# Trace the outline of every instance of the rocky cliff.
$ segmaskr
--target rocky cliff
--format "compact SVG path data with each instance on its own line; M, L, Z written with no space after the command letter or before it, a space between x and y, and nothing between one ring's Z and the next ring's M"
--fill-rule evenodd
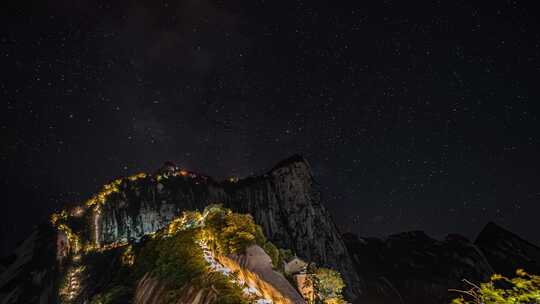
M308 163L301 156L294 156L283 161L263 175L240 180L216 181L210 177L193 173L169 164L153 174L142 174L113 181L86 203L71 210L53 215L53 222L66 218L70 225L59 225L59 234L36 238L43 248L35 248L35 244L21 249L25 253L17 255L17 260L36 251L45 251L51 256L45 265L62 265L65 257L71 252L111 248L130 242L137 241L167 225L171 220L187 210L201 210L212 203L220 203L236 212L251 214L263 230L268 239L279 247L292 249L298 256L322 266L339 270L347 284L346 296L353 299L361 293L361 283L341 237L329 214L323 205ZM2 274L0 299L5 303L19 303L21 296L9 300L11 294L19 292L23 287L19 283L35 265L27 259L12 264ZM49 290L55 287L35 284L35 290ZM88 282L84 288L90 290L95 282ZM20 264L25 266L22 271L16 267ZM37 241L31 238L26 241L32 243ZM78 294L84 294L86 290L79 290ZM54 302L45 299L43 303ZM34 300L27 303L39 303Z
M170 165L157 172L161 178L147 177L121 183L117 192L107 198L100 214L95 220L97 241L102 246L112 243L137 239L159 229L184 210L201 210L209 204L219 202L237 212L252 214L257 223L262 226L266 236L279 247L292 249L300 257L316 262L320 266L330 267L339 271L347 283L347 295L352 299L361 293L361 280L355 271L351 260L339 233L328 212L323 205L308 164L306 160L298 155L283 161L264 175L237 181L216 182L212 178L181 170Z
M260 247L256 245L252 245L246 249L245 254L237 255L221 256L216 258L220 263L238 274L239 278L260 290L264 293L268 294L268 298L277 299L273 301L292 304L306 304L306 302L299 293L290 283L283 274L273 269L271 259L265 251Z

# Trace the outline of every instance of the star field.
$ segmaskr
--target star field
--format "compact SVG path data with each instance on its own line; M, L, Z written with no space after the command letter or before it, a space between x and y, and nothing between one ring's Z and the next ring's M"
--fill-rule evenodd
M532 3L513 1L493 1L483 5L457 1L423 1L413 4L396 1L363 2L345 1L335 8L322 1L117 1L113 3L79 0L42 3L7 3L1 13L0 48L1 148L3 208L0 235L4 252L56 208L84 200L103 183L118 176L154 170L169 159L188 169L223 178L232 175L240 177L260 173L291 154L301 153L310 161L327 205L341 229L365 235L382 235L410 230L423 230L436 237L456 232L472 238L489 221L494 221L538 244L540 237L530 229L540 210L539 114L540 36L537 11Z

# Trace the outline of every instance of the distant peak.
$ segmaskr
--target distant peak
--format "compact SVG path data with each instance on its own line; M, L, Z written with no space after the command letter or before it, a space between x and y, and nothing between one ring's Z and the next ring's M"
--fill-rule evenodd
M180 169L179 168L174 162L170 161L165 161L164 163L158 171L158 172L162 173L161 172L175 171Z
M491 221L484 226L484 227L478 235L475 241L476 244L481 243L487 242L491 242L496 239L510 239L519 240L519 241L527 244L536 248L540 248L538 246L522 238L516 234Z
M494 222L493 221L489 221L486 225L485 227L488 228L488 227L492 228L503 229L502 227L498 225Z
M505 229L499 225L492 221L491 221L487 223L481 231L479 235L479 237L482 235L495 233L496 232L503 232L508 234L512 234L511 232Z
M309 168L309 164L307 161L302 155L298 154L295 154L277 163L270 171L272 171L276 170L280 168L287 167L293 164L298 163L303 163L307 165Z
M414 230L412 231L408 231L389 235L387 239L401 239L420 240L434 240L423 231L421 230Z

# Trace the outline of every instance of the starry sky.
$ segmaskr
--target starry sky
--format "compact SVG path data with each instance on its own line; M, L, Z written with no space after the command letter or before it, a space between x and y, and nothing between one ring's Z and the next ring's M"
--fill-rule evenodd
M488 221L494 221L539 244L540 237L531 227L540 212L539 108L540 48L539 14L532 1L414 1L339 1L339 7L326 1L212 0L131 1L75 0L5 1L0 10L0 74L1 202L0 247L5 253L53 210L85 200L104 183L116 177L159 168L164 161L172 161L188 169L221 178L261 173L294 152L303 154L311 164L328 208L343 231L352 231L364 236L380 236L408 230L423 230L435 237L458 232L472 239Z

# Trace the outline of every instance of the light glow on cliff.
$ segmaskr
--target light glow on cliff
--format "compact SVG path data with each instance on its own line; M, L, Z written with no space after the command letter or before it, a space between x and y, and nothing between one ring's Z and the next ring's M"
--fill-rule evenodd
M184 211L181 216L174 219L167 217L169 224L154 233L142 232L152 238L158 237L165 239L176 235L178 231L196 229L201 232L196 239L204 254L203 258L208 264L209 270L220 273L226 277L229 282L240 288L251 303L264 304L289 304L294 295L287 294L288 290L263 276L258 277L259 273L244 269L233 259L231 263L226 259L229 254L242 254L242 242L256 242L257 247L269 254L277 252L277 248L273 251L265 247L268 242L264 236L261 229L249 228L256 225L249 214L237 214L217 204L207 206L202 212L196 211ZM102 252L128 244L128 237L117 238L109 244L103 241L102 229L110 229L102 217L109 216L110 211L114 213L117 207L124 208L131 191L137 191L139 186L153 186L155 182L164 179L169 179L176 181L184 181L193 178L196 185L199 180L199 176L182 169L154 175L147 182L134 184L137 180L148 177L144 173L116 180L104 186L101 191L93 196L83 205L52 215L51 221L59 231L65 232L64 238L68 240L70 254L65 256L70 258L70 262L67 266L65 293L67 299L76 297L80 274L85 268L78 266L82 262L86 261L85 255L90 252ZM134 252L127 246L120 259L124 265L133 265L135 259ZM269 265L273 264L278 265L280 251L269 258ZM227 180L231 183L239 182L237 177L232 177ZM158 192L165 186L157 183ZM81 222L87 226L80 226ZM221 223L224 219L227 223Z
M131 245L127 245L123 253L122 252L121 260L124 265L131 266L134 264L135 260L135 256L133 251L133 247Z
M81 276L85 269L85 266L74 266L69 268L67 272L64 284L60 290L60 295L68 301L72 301L74 299L79 295L81 287Z
M268 296L268 292L264 290L260 290L256 286L245 281L237 277L236 273L231 269L221 264L214 256L213 252L209 248L206 240L202 239L198 241L198 243L202 250L205 261L209 264L209 268L213 271L218 272L229 278L230 282L240 287L245 295L250 298L254 298L254 304L270 304L274 303Z
M97 205L103 205L110 194L120 192L119 186L122 184L123 180L122 178L118 178L110 183L103 186L102 190L96 194L85 203L89 207ZM147 173L140 173L133 175L126 178L130 181L136 181L147 177Z
M74 252L75 254L79 252L81 248L81 242L79 236L75 233L74 233L70 227L63 223L62 223L57 226L57 230L61 231L66 234L69 243L69 247L73 254Z
M74 217L81 217L83 214L84 216L85 208L81 206L75 206L77 207L73 208L70 215Z
M196 242L202 249L204 259L208 264L209 269L212 271L219 272L229 279L231 283L239 287L243 292L245 296L253 300L252 303L259 304L272 304L274 303L270 297L267 296L273 294L265 290L261 290L256 286L239 278L233 270L223 265L216 259L214 254L208 245L208 241L212 241L210 234L204 233L202 237ZM197 228L204 227L206 217L212 208L207 208L202 214L199 212L183 212L182 216L172 221L166 228L166 232L165 237L170 237L180 231ZM275 304L281 303L280 301Z
M95 247L98 248L100 247L99 237L100 233L100 228L99 224L100 224L101 211L101 207L97 206L95 207L93 224L94 228L94 239Z

